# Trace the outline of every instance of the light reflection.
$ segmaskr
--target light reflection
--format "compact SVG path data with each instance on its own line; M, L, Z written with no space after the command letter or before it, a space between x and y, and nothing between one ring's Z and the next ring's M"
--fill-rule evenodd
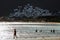
M34 37L37 36L37 37L40 37L41 35L42 34L46 36L46 34L52 36L52 35L55 36L56 34L52 34L52 33L51 34L49 30L51 30L51 29L58 29L59 30L60 28L59 25L56 25L56 26L53 25L54 26L38 25L38 24L37 25L30 25L28 24L28 25L23 24L23 25L18 25L18 24L16 24L14 25L14 24L0 24L0 39L2 39L2 40L6 39L6 40L9 40L10 39L12 40L13 39L13 30L15 28L17 29L17 35L18 35L18 37L30 37L31 36L31 37ZM35 30L37 26L38 31L40 31L40 29L42 29L42 32L40 33L40 32L35 33ZM46 32L49 32L49 34L46 33ZM22 30L22 33L21 33L21 30ZM45 30L48 30L48 31L45 31ZM33 31L31 32L31 31ZM42 32L44 32L42 33ZM23 23L23 22L22 22ZM48 24L47 24L48 25ZM57 27L56 27L57 26ZM45 31L45 32L44 31ZM60 31L59 31L60 32ZM46 34L45 34L46 33Z

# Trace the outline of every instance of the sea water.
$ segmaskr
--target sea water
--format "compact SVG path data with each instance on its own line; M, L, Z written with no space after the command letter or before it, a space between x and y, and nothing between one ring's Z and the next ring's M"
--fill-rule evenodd
M51 26L47 25L22 25L18 24L20 25L16 24L15 25L11 24L3 24L5 25L0 24L0 40L14 40L16 39L13 39L14 35L13 36L14 32L13 29L16 29L17 33L16 31L17 35L16 34L17 38L16 40L25 40L27 39L27 40L31 40L32 39L33 40L33 38L37 38L41 37L39 38L44 37L60 37L60 26L59 28L60 25L56 26L58 25L49 25ZM52 29L56 30L55 31L55 33L51 32ZM42 30L42 32L39 31ZM36 31L37 29L37 33ZM31 38L29 39L27 38Z

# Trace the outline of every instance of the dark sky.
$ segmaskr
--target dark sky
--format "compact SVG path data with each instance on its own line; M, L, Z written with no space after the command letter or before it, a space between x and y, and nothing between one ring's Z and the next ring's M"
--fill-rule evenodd
M55 10L60 10L60 0L0 0L0 16L8 15L10 11L11 10L18 7L19 4L23 6L24 5L28 3L30 3L35 6L37 6L41 8L51 10L51 11L57 9Z

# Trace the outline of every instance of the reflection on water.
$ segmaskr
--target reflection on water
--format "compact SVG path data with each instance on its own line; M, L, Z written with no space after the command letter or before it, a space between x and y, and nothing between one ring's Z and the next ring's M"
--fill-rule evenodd
M57 26L49 26L49 27L45 25L46 26L40 25L1 25L0 23L0 40L8 40L6 39L11 40L13 40L13 32L14 34L13 29L16 28L18 38L35 38L44 37L42 36L47 37L53 37L60 36L60 27L59 26L55 27ZM52 29L56 30L55 31L55 33L51 32ZM37 33L36 31L37 29ZM42 26L42 27L41 28L41 26ZM42 30L42 31L41 32L41 30Z

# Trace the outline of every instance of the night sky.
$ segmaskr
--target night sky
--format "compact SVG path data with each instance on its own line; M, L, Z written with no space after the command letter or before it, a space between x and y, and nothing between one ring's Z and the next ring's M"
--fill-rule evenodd
M28 3L32 4L33 6L37 6L43 9L47 9L52 11L56 10L60 10L60 0L0 0L0 16L4 16L9 14L11 11L13 9L18 7L18 5L24 6L25 5Z

